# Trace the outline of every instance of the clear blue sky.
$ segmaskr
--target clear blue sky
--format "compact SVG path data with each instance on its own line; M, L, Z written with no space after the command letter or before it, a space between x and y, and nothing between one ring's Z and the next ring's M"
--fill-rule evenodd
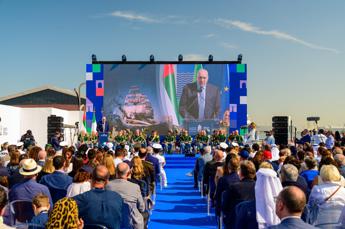
M157 60L176 60L180 52L187 59L194 59L206 60L209 54L213 54L215 60L234 60L239 53L243 53L243 62L248 64L248 106L250 118L258 123L270 125L272 115L290 115L300 128L304 126L306 115L317 115L321 117L321 124L343 126L345 122L344 86L345 82L345 0L289 0L195 1L177 0L171 1L126 1L114 0L110 1L30 0L0 0L0 97L47 84L72 89L84 80L85 64L90 62L90 57L93 52L101 60L120 60L122 54L126 54L128 60L148 60L149 54L154 54Z

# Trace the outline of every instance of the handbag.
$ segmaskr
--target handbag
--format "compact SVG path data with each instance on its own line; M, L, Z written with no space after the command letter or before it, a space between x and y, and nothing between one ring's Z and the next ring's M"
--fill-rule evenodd
M321 206L334 196L340 189L342 187L340 184L339 186L331 195L326 198L321 202L316 201L312 202L312 204L306 208L308 208L308 213L307 220L306 220L309 224L313 225L316 220L318 216L320 206Z

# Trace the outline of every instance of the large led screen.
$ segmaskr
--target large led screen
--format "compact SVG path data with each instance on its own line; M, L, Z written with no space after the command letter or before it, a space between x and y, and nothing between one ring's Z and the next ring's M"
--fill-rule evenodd
M215 63L205 64L188 64L184 63L178 64L155 64L127 63L123 64L99 64L99 72L93 72L94 64L89 67L89 80L90 82L90 68L93 75L92 79L93 83L87 82L87 97L88 119L93 118L90 114L91 108L96 111L98 121L102 116L106 116L110 126L119 129L145 129L149 131L154 129L165 135L168 129L185 128L194 134L201 129L206 129L210 131L217 128L229 128L238 129L239 124L245 125L243 116L246 116L246 65L238 64L219 64ZM243 120L238 123L239 118L238 111ZM95 86L96 97L92 91Z

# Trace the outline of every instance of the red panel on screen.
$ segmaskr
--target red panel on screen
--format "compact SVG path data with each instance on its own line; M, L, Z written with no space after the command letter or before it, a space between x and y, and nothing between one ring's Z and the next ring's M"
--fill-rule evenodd
M96 88L96 96L104 96L104 88Z

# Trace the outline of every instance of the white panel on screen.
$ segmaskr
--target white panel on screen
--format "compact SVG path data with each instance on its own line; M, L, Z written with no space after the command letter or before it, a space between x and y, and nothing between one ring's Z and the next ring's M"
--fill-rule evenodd
M240 96L240 104L247 104L247 96Z
M229 107L229 111L232 112L237 112L237 104L230 104Z
M86 75L86 80L88 81L92 81L93 79L93 73L91 72L87 72Z

